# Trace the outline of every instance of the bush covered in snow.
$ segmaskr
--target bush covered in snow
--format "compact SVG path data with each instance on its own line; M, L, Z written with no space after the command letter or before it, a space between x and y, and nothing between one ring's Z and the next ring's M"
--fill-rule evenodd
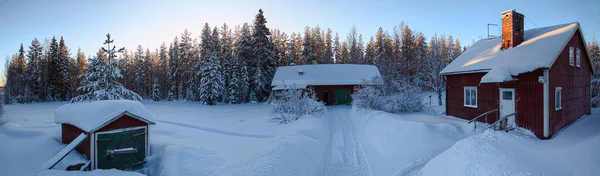
M366 80L361 87L357 87L354 94L352 95L353 101L353 105L362 108L377 110L393 113L398 113L419 112L424 110L424 105L420 94L420 90L416 85L404 80L385 82L381 77L377 77L370 80Z
M276 93L275 98L272 104L273 105L272 114L274 116L272 120L279 123L286 124L295 121L302 116L311 114L322 113L325 109L325 105L321 102L317 101L313 92L297 89L290 90L285 90L281 92Z

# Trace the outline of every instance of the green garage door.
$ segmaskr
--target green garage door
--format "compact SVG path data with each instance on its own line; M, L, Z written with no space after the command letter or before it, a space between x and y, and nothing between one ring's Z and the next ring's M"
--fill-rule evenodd
M346 89L342 89L338 90L334 90L334 97L335 101L334 104L337 105L347 105L351 103L351 91Z
M98 132L96 136L97 148L97 169L109 169L114 168L122 170L133 170L142 168L144 162L146 150L146 127L123 131L109 132Z

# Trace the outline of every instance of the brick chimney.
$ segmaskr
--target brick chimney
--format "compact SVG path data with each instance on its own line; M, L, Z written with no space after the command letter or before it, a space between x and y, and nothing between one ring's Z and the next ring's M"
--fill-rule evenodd
M524 39L524 15L519 13L518 13L514 9L502 12L502 49L507 49L511 47L514 47L520 44Z

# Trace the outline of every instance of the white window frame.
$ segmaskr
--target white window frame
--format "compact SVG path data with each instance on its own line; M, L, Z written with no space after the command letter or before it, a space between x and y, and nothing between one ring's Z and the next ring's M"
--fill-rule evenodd
M562 88L560 87L556 87L555 90L555 110L557 111L562 109Z
M477 104L478 102L477 98L478 94L477 91L477 87L473 86L465 86L463 89L463 104L465 107L476 108L477 108ZM473 91L475 95L475 102L472 102L471 100L473 95ZM469 97L467 97L467 91L469 91Z
M574 52L575 49L572 45L569 50L569 64L570 66L574 66L574 54L575 50Z
M581 51L578 47L576 50L576 66L579 67L580 67L581 59Z

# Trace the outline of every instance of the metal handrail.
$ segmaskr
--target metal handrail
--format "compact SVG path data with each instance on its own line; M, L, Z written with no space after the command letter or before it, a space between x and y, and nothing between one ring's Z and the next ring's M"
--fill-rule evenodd
M514 115L515 117L515 124L517 121L517 113L519 112L513 112L513 113L506 115L496 121L487 127L490 128L491 128L495 126L501 122L502 121L508 118L509 117Z
M477 120L478 118L486 116L487 118L487 115L492 113L498 111L498 109L494 109L494 110L489 111L482 114L472 119L468 122L469 124Z

